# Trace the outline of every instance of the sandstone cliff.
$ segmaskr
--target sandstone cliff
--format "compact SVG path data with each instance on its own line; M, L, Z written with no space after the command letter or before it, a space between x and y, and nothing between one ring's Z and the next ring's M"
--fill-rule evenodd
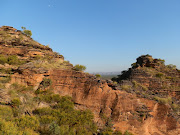
M180 73L178 69L167 70L160 74L161 71L164 70L163 65L161 60L156 60L151 57L143 57L138 58L137 63L130 69L114 80L120 83L117 90L112 89L106 81L97 79L94 75L74 70L72 65L68 62L64 60L63 56L52 51L49 47L41 45L29 37L28 37L21 32L11 27L5 26L0 28L0 54L9 57L10 55L18 57L19 63L15 65L5 64L0 65L3 70L1 77L1 79L9 77L12 79L4 84L8 88L12 84L17 83L33 87L34 91L40 89L44 78L52 79L52 83L49 87L55 93L62 95L67 95L71 96L76 105L76 108L82 110L89 109L94 113L95 117L94 119L100 128L112 121L114 130L119 130L123 131L128 130L137 135L176 135L180 134L180 123L178 113L173 113L172 106L166 103L158 102L151 95L160 93L160 98L166 97L167 95L176 98L171 102L179 103L179 99ZM8 94L5 90L1 95L1 100L8 100ZM146 91L149 96L150 97L142 96L143 87ZM156 72L150 73L145 67L151 67ZM121 86L128 85L128 89L124 90ZM6 69L11 69L9 74ZM136 90L134 85L138 85ZM7 98L3 98L3 93ZM165 85L167 89L163 89ZM163 80L161 79L167 77Z

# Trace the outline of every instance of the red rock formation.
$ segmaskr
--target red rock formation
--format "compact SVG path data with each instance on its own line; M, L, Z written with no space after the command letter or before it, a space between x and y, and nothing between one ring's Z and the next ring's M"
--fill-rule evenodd
M99 128L100 127L104 126L109 118L111 118L113 125L115 129L123 131L128 130L138 135L176 135L180 134L180 127L179 122L171 113L171 108L166 105L158 103L152 100L139 97L135 94L125 92L127 91L113 90L104 80L99 80L94 76L87 73L79 72L72 69L72 65L68 64L67 63L66 67L71 67L67 69L63 68L50 69L42 67L35 66L39 61L34 57L38 55L43 57L48 56L57 60L62 59L64 62L63 56L57 55L48 47L43 46L36 42L32 41L32 39L28 37L23 37L22 41L17 40L22 33L11 27L0 27L0 31L5 31L13 37L7 41L0 38L0 54L9 55L17 55L21 59L26 59L27 63L16 68L11 77L11 83L17 83L29 86L29 85L34 86L35 91L38 88L44 77L52 79L52 87L54 92L63 95L67 95L71 96L75 103L77 109L89 109L93 112L95 116L95 120L98 124ZM135 79L144 85L148 87L158 88L160 83L158 80L153 80L150 74L147 73L140 69L132 71L126 73L132 75L130 79ZM154 68L158 60L146 60L149 64L144 64L144 60L140 60L142 64L141 66L149 66ZM31 60L35 60L35 63L31 62ZM1 36L4 32L0 32Z
M128 130L138 135L148 135L157 133L161 135L168 135L166 134L172 135L180 133L178 130L180 126L177 120L171 116L170 109L168 106L161 104L157 103L154 101L142 98L138 98L135 94L131 94L124 91L113 90L109 87L105 81L100 81L92 75L85 73L72 70L66 70L52 70L45 74L34 74L26 72L26 71L21 74L18 73L13 75L13 77L16 81L22 84L22 82L32 84L37 88L42 80L44 76L49 77L52 81L52 87L55 93L62 95L62 96L67 95L71 96L76 105L76 109L89 109L95 114L95 120L101 128L105 123L102 117L104 114L107 118L111 118L114 125L112 126L117 130L123 131ZM31 78L26 74L31 74L32 76Z
M104 123L100 116L102 111L108 118L109 116L112 120L115 128L122 131L129 130L136 134L143 135L153 134L158 133L161 135L172 134L178 134L178 130L180 127L178 123L173 116L169 116L170 114L170 108L165 105L156 103L157 102L141 98L137 98L136 95L131 94L121 91L113 90L109 87L105 81L99 82L94 76L83 73L70 70L55 70L50 72L50 78L52 79L53 83L54 92L63 95L70 95L73 99L77 105L75 106L79 109L89 109L93 111L95 115L95 120L101 127ZM140 116L140 113L144 113L148 113L144 116ZM140 112L145 106L144 112Z

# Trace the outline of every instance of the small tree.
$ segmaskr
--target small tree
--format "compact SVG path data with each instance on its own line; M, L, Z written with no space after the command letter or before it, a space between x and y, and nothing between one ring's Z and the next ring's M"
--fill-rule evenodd
M176 65L170 64L166 66L171 69L176 69L177 68Z
M86 67L84 65L80 65L78 64L74 66L74 69L77 71L82 71L86 70Z
M100 78L102 76L99 74L94 75L98 78Z
M26 30L26 27L22 27L24 26L20 27L24 30L22 32L26 35L30 37L32 36L32 34L31 30Z
M158 60L161 64L165 64L165 60L163 59L158 59Z

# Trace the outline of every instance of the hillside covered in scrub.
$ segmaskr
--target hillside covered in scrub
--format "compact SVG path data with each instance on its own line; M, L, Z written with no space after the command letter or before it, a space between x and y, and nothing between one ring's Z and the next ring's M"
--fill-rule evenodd
M63 56L57 53L52 51L49 47L41 45L25 34L21 31L19 31L11 27L4 26L0 28L0 134L9 135L34 135L41 134L56 135L63 134L61 135L86 134L91 134L97 132L97 127L93 120L93 114L88 110L82 111L74 109L74 103L70 96L60 96L59 94L55 94L49 86L52 84L51 80L47 78L43 78L42 76L36 76L29 77L35 73L45 73L49 71L47 70L60 68L63 69L71 69L73 66L69 62L65 61ZM26 72L27 81L23 82L16 82L16 74L24 72L30 68L30 72ZM40 83L38 86L36 85L39 81ZM11 77L14 75L15 77Z
M65 61L63 56L56 52L53 52L52 49L39 43L35 41L27 34L22 31L16 29L12 27L6 26L0 27L0 134L9 135L34 135L38 134L45 135L68 135L100 134L104 134L107 132L115 134L121 134L121 132L117 131L113 133L111 127L105 126L100 129L94 121L94 116L92 112L88 109L78 109L74 101L71 96L67 94L63 94L55 93L53 86L55 80L49 77L52 71L60 70L64 72L73 72L79 76L96 79L95 76L86 74L87 73L81 73L81 71L77 71L85 68L86 67L79 65L74 66L67 61ZM124 134L130 134L127 130ZM67 81L63 82L67 84Z
M180 133L179 108L179 103L180 71L173 65L165 65L163 60L159 59L153 59L150 55L140 56L130 69L124 72L116 78L112 78L113 82L104 80L83 71L85 67L81 65L73 66L69 61L65 61L63 56L57 52L53 52L49 46L45 46L35 41L30 37L32 33L24 28L22 31L8 26L2 26L0 29L0 134L15 135L73 135L91 135L95 134L104 135L156 135L174 135Z

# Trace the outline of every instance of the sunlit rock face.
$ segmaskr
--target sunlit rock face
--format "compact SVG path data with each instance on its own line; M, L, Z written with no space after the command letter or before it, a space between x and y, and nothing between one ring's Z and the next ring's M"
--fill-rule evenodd
M105 124L106 124L102 118L102 114L106 115L106 117L111 118L115 129L123 131L129 130L136 134L143 135L153 134L158 133L163 135L168 134L174 134L178 133L179 124L178 124L177 120L170 115L170 109L167 105L160 104L154 101L142 98L138 98L136 95L125 92L126 91L113 90L109 87L105 81L100 81L93 76L85 73L68 70L55 70L50 72L50 77L53 81L53 87L55 93L59 93L61 95L68 95L72 96L72 97L75 102L78 109L89 109L93 111L95 115L95 120L101 128Z

